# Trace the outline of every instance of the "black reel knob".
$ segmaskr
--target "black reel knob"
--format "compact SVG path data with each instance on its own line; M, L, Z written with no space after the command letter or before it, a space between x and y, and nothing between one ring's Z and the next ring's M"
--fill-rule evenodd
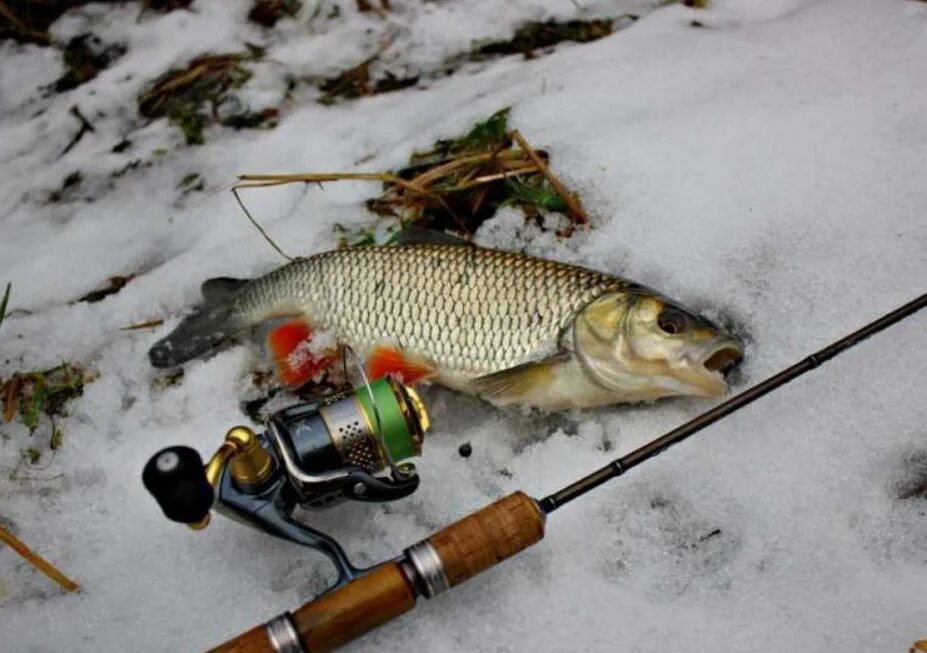
M177 522L189 524L200 522L207 516L214 500L214 489L207 480L201 457L196 450L185 446L177 446L164 449L153 456L148 462L143 470L142 479L147 490L154 496L167 518Z

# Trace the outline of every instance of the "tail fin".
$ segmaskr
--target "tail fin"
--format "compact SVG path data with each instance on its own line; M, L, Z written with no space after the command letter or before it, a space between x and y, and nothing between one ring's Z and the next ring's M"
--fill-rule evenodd
M166 337L154 344L149 351L149 359L155 368L167 368L177 366L187 361L205 354L222 344L240 330L240 326L234 318L232 298L247 281L228 279L207 280L203 285L202 290L206 303L192 314L188 316Z

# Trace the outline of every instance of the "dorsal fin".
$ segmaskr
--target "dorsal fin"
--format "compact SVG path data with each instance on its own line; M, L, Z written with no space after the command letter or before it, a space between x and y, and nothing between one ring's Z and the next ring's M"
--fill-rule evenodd
M219 277L206 280L201 286L201 292L204 299L207 303L212 303L221 302L240 290L240 289L251 280L226 277Z

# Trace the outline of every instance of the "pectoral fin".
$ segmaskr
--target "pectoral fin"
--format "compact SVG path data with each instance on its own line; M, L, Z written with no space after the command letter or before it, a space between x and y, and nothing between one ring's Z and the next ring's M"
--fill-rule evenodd
M313 332L308 322L299 317L282 323L274 328L267 336L267 345L275 366L279 380L285 387L296 388L312 380L331 366L337 358L337 351L314 351L310 344L313 336Z
M475 379L472 383L473 391L478 395L494 403L503 404L524 400L535 395L554 382L557 366L563 364L569 357L565 354L559 353L544 360L520 365Z
M429 361L409 354L393 347L381 346L375 348L368 358L367 363L367 373L372 381L388 375L395 376L404 383L412 383L423 380L435 375L437 371L434 365Z

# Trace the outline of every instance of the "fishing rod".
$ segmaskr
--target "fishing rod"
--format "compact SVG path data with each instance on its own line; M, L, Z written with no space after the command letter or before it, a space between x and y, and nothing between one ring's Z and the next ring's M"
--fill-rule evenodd
M815 368L872 335L927 307L926 293L656 439L558 491L537 501L519 490L484 507L406 549L400 556L365 571L352 568L349 575L342 573L335 587L292 612L284 613L211 650L209 653L326 653L413 609L419 596L431 599L543 539L547 515L622 474L736 411ZM387 407L396 401L414 404L421 421L428 423L418 397L407 395L401 384L393 385ZM188 520L202 516L202 506ZM157 464L158 455L149 464Z

